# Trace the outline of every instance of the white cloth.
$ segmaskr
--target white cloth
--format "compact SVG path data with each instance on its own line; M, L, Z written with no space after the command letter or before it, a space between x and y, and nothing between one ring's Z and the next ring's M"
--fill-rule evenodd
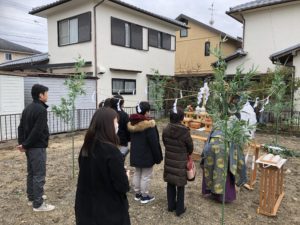
M249 123L249 125L256 125L257 121L256 116L256 114L253 108L250 104L248 100L245 105L243 107L240 113L241 117L241 120L248 121ZM250 139L253 139L255 135L256 129L257 128L254 128L250 130Z

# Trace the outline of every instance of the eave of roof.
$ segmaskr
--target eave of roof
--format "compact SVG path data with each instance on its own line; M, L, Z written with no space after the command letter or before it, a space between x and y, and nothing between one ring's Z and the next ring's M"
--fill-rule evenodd
M246 53L243 49L238 49L237 51L230 55L224 58L224 60L226 63L234 59L246 56L247 55L247 51ZM218 61L215 62L211 64L214 68L217 65Z
M244 21L243 20L241 16L238 15L241 13L241 12L251 10L263 8L286 3L299 1L300 2L299 0L255 0L257 1L253 1L242 4L232 7L230 7L229 11L226 11L226 14L239 21L240 22Z
M108 0L111 2L124 7L128 8L147 15L166 22L174 25L180 27L187 28L187 27L184 23L165 17L151 12L140 8L130 4L124 2L119 0ZM60 0L49 4L38 7L32 9L32 10L28 13L33 15L43 11L60 5L69 2L73 0Z
M273 63L277 61L282 62L280 63L286 64L283 62L287 62L288 61L290 56L292 56L296 55L297 52L300 51L300 43L298 44L297 44L282 50L274 53L269 57L270 59Z
M45 63L49 61L49 58L48 53L41 53L43 54L38 54L23 58L15 60L10 61L0 64L0 69L6 69L10 68L19 67L25 65L34 65L42 63Z
M178 20L182 18L193 21L193 22L210 30L211 31L221 34L222 37L226 37L225 36L231 39L240 43L242 43L242 40L241 40L230 35L224 32L210 26L195 19L190 17L183 14L181 14L175 19Z
M33 8L30 12L29 10L29 14L33 15L48 9L55 7L68 2L73 1L71 0L60 0L56 1L52 3L48 4Z

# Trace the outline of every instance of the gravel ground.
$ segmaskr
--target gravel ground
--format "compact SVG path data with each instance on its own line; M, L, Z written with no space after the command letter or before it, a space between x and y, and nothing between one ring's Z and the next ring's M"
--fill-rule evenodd
M0 224L7 225L46 225L55 224L70 225L75 223L74 214L74 203L77 177L72 180L71 138L65 135L57 135L52 137L48 148L47 175L45 188L45 192L48 198L46 201L56 206L55 211L38 213L34 212L31 207L27 206L25 185L26 177L26 158L24 154L14 149L16 142L11 142L11 147L7 144L0 144L0 169L1 173L0 184ZM186 213L180 217L176 217L173 213L167 212L166 185L162 178L163 170L163 163L154 167L154 173L151 187L152 193L156 198L156 200L144 206L133 200L133 192L128 193L131 221L133 225L188 224L205 224L207 225L220 224L221 210L221 204L202 197L201 192L201 181L202 183L201 171L197 162L197 170L198 176L194 182L189 182L186 188L185 197ZM299 177L300 167L300 158L290 158L285 166L285 195L276 217L268 217L255 213L259 203L259 179L260 175L258 172L258 181L253 191L249 191L243 188L241 188L238 194L238 199L233 203L226 205L225 212L225 224L232 224L300 224L300 181ZM290 136L280 136L280 144L294 150L299 151L300 142L298 137ZM77 160L78 152L83 142L84 132L76 134L75 142L76 152L76 174L78 173ZM258 133L256 139L257 143L270 143L274 136L270 134L264 134ZM195 151L201 153L203 146L201 144L195 142ZM160 130L166 124L161 122L157 124ZM129 165L128 160L125 164Z

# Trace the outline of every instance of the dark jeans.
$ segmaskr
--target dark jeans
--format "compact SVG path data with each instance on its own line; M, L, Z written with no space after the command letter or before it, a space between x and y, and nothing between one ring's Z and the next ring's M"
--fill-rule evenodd
M185 187L183 186L179 187L175 185L168 183L167 184L167 194L168 206L168 210L171 211L176 210L176 214L180 214L184 212L184 193Z
M46 172L46 148L31 148L26 150L27 164L27 173L28 171L27 180L27 196L29 201L33 201L33 208L37 208L41 206L43 202L43 198L42 197L44 193L44 188Z

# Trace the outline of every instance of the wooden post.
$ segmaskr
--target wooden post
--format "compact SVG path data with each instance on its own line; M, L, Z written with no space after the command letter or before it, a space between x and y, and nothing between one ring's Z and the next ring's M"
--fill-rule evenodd
M254 184L256 183L257 171L257 164L255 163L258 158L259 154L259 152L261 145L257 144L253 142L246 147L250 148L250 152L253 154L249 155L253 157L253 159L250 166L249 170L249 179L248 183L243 186L249 190L253 190L254 188Z

